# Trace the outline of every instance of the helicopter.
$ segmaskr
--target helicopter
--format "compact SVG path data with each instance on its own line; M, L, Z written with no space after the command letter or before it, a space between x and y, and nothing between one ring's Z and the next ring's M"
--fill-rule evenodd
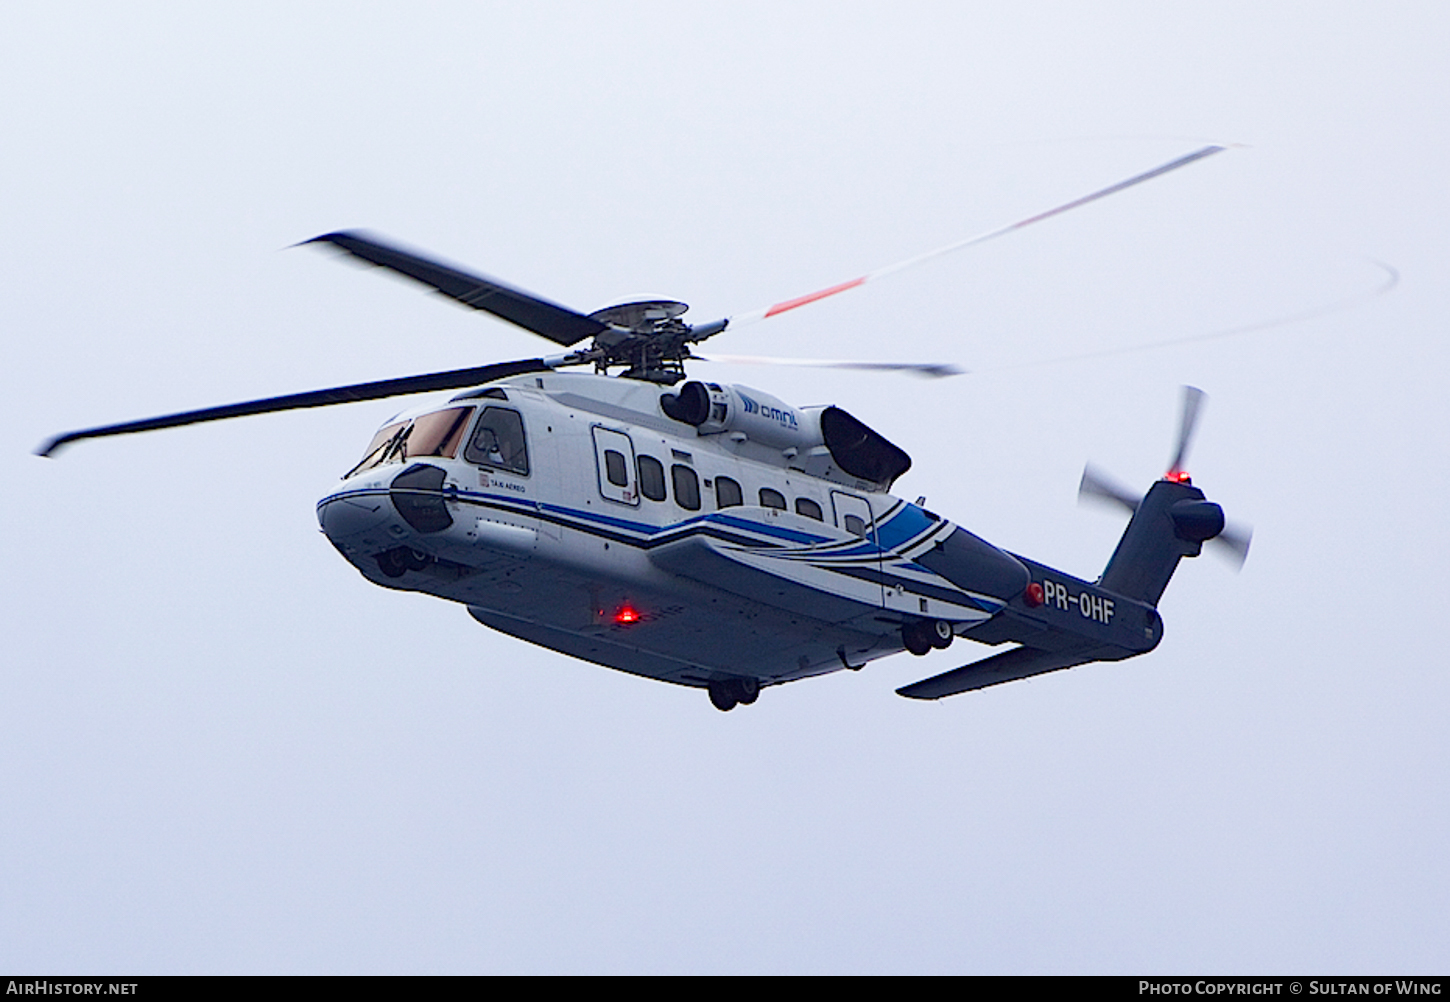
M1095 662L1125 660L1154 650L1163 635L1157 604L1179 562L1214 540L1242 564L1250 542L1183 472L1204 394L1186 387L1177 441L1167 473L1140 498L1087 467L1079 495L1120 504L1132 517L1099 579L1090 582L997 546L890 490L911 465L909 454L839 406L794 406L750 387L687 378L688 359L734 360L692 349L720 333L785 313L949 253L999 237L1204 159L1227 147L1213 144L1052 209L828 288L713 322L690 326L684 303L663 299L624 302L586 314L360 231L334 231L308 240L397 274L569 349L552 355L266 398L56 435L36 451L45 457L76 441L272 412L441 391L459 391L450 398L405 410L378 429L360 459L316 505L321 530L344 558L375 585L460 602L477 622L520 640L638 676L703 689L719 711L755 703L762 689L865 664L904 651L920 656L962 640L1009 649L897 689L905 697L930 700ZM825 362L829 366L950 375L960 370L940 364Z

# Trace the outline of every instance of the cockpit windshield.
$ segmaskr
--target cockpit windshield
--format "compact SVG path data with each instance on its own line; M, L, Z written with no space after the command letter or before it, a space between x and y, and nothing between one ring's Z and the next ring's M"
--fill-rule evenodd
M360 463L347 473L344 479L369 469L390 463L401 463L411 459L430 456L454 458L475 409L471 407L455 407L427 414L408 421L397 422L384 427L374 437Z

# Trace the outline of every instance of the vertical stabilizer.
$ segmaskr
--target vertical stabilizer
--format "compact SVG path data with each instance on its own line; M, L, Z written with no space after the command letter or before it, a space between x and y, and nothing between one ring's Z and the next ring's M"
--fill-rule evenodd
M1181 558L1198 556L1203 542L1219 534L1224 528L1223 511L1217 504L1206 500L1202 491L1188 483L1165 479L1157 482L1141 501L1098 583L1102 587L1153 605L1159 601Z

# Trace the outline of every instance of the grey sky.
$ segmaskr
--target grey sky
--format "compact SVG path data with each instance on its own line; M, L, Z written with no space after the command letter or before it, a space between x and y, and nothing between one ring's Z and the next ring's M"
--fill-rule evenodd
M0 311L8 347L0 376L1 506L17 557L0 588L8 650L0 674L0 964L54 972L950 971L955 972L1439 972L1450 958L1446 616L1447 370L1447 23L1439 4L1018 4L999 13L952 4L411 4L252 4L231 14L183 4L13 3L0 30ZM988 652L968 645L767 691L756 706L720 715L699 692L648 682L526 646L478 627L460 607L367 585L318 534L312 506L395 407L384 401L78 445L51 463L28 454L46 436L72 428L241 399L536 354L542 341L296 243L326 230L365 225L586 311L641 291L685 299L699 322L796 295L1043 209L1208 142L1248 145L1078 212L752 328L719 345L737 354L950 361L982 372L941 383L850 373L709 367L797 404L837 402L905 447L916 463L898 489L998 544L1092 578L1106 561L1122 521L1073 501L1085 459L1144 489L1169 458L1180 382L1210 393L1190 470L1257 538L1242 575L1210 557L1184 563L1163 601L1167 638L1153 655L922 705L891 690ZM1050 359L1249 324L1375 289L1374 257L1403 272L1396 292L1349 311L1240 337L1065 364Z

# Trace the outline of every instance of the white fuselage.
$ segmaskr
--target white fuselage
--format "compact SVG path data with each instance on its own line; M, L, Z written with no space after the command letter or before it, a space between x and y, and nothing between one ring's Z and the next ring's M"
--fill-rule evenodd
M751 678L766 686L852 666L902 650L901 624L923 616L943 620L964 631L992 616L1002 602L958 588L910 559L946 538L956 527L838 469L811 435L813 412L786 407L763 395L762 420L778 423L780 432L698 429L663 414L660 385L583 374L551 372L512 378L412 414L429 418L433 444L407 414L384 426L409 430L402 442L381 433L369 458L318 504L320 522L332 542L371 582L426 593L465 604L477 620L504 633L589 661L660 680L698 686L722 679Z

